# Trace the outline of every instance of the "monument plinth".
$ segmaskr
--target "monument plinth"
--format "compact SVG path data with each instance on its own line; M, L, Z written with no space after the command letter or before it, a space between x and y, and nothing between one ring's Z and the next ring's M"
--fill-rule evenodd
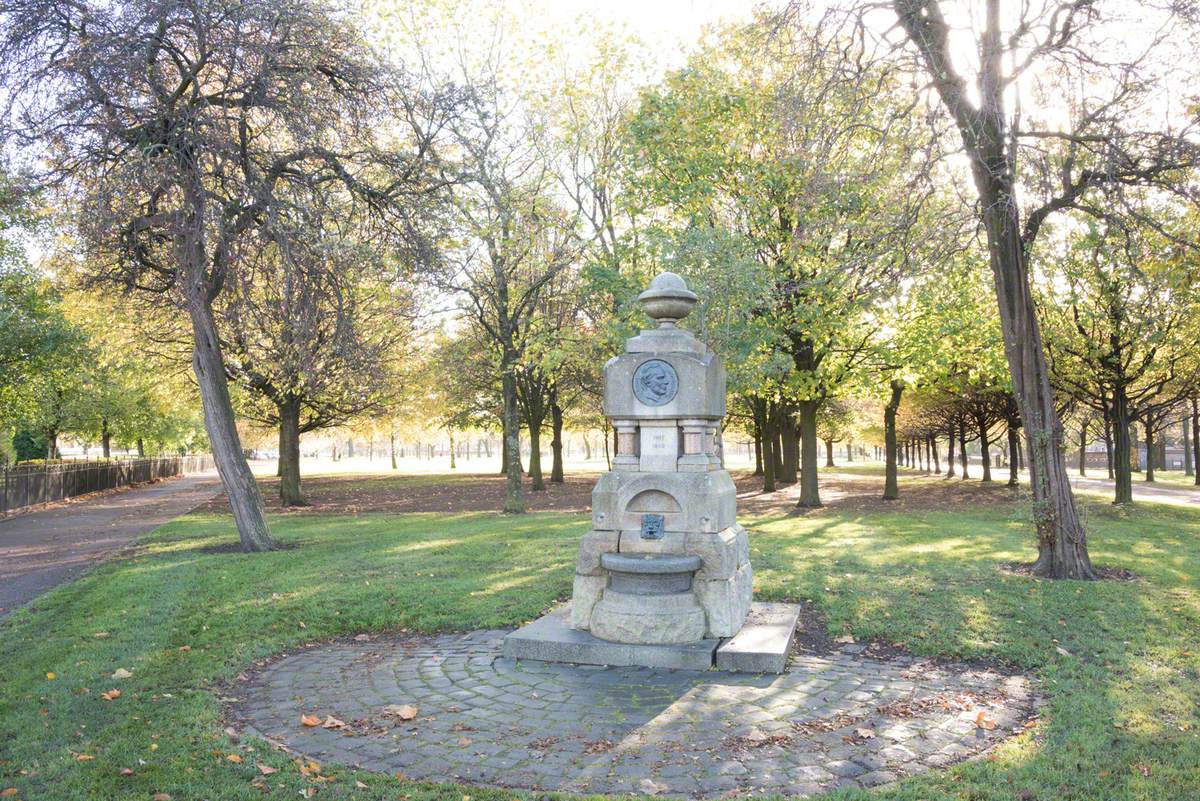
M665 271L638 297L644 311L658 325L626 340L625 352L606 363L603 409L618 435L612 470L600 478L592 495L592 530L583 537L577 560L569 615L550 615L508 636L504 651L510 656L605 664L642 664L658 667L710 667L721 642L738 635L751 611L753 578L746 531L736 522L736 491L720 453L720 426L726 411L726 375L719 358L703 343L677 323L688 316L697 299L679 275ZM773 604L756 608L755 625L766 625L777 635L751 637L754 671L771 664L782 670L798 612L795 607ZM747 639L743 636L722 666L737 670Z

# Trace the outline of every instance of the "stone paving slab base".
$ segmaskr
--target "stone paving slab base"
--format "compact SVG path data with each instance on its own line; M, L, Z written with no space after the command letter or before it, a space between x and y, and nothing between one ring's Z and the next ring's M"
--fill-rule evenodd
M800 606L796 604L756 602L752 606L746 621L736 635L724 641L717 649L715 655L715 668L724 671L779 674L785 671L799 619Z
M568 603L511 633L504 638L503 654L510 659L526 659L587 665L627 666L695 670L708 670L713 664L715 651L720 641L716 639L705 639L696 643L667 645L621 644L599 639L588 632L570 628L568 624L570 603Z
M746 794L811 795L843 787L870 788L982 755L1002 740L1022 732L1037 703L1030 679L985 668L935 662L903 656L879 660L862 654L862 645L848 645L824 655L794 655L782 675L591 666L508 658L501 653L506 630L317 645L274 660L231 691L240 699L226 710L235 726L320 762L402 774L416 780L468 782L537 791L616 794L637 793L710 799ZM331 728L303 726L301 715L337 718ZM413 720L399 719L395 705L411 705L419 710Z

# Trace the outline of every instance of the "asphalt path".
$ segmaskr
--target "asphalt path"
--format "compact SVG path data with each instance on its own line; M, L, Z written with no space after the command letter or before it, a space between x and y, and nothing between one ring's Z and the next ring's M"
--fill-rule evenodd
M0 618L55 586L72 580L142 535L193 509L221 492L220 482L215 471L161 481L126 491L102 495L0 520Z

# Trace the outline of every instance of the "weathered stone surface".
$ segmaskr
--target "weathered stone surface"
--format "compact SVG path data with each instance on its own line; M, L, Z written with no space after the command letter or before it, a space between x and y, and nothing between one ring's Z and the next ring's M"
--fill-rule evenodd
M744 622L752 604L752 589L753 577L751 565L746 562L727 580L694 580L693 591L707 613L707 635L715 637L732 637Z
M569 627L566 622L572 615L572 602L507 635L503 642L503 653L508 658L595 665L628 666L637 665L658 668L706 670L711 667L718 640L708 639L678 644L642 644L620 643L602 639L588 632Z
M624 643L647 644L666 643L670 644L698 642L704 638L706 627L705 611L697 602L696 597L691 591L667 595L649 595L618 592L608 588L593 610L590 625L590 632L601 639Z
M584 630L588 629L593 608L600 599L607 584L607 576L592 576L576 575L573 584L572 602L569 606L571 611L568 618L572 627Z
M581 542L575 571L577 575L586 576L603 576L600 563L600 555L617 551L619 542L619 532L611 530L592 530L584 535Z
M753 604L744 624L733 637L723 642L716 652L715 665L720 670L740 672L781 673L785 670L795 634L801 608L794 604L757 602Z

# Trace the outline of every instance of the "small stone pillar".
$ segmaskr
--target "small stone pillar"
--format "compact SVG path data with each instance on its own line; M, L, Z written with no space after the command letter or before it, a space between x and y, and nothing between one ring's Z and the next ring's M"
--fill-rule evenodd
M697 299L679 275L665 271L639 296L644 312L658 323L626 341L625 352L605 365L604 411L617 431L618 445L612 471L602 476L593 492L593 528L582 540L574 580L571 626L610 641L638 644L688 643L707 638L730 638L741 628L751 607L752 577L746 532L736 521L736 492L719 454L719 430L725 411L726 376L721 362L710 349L677 323L689 314Z

